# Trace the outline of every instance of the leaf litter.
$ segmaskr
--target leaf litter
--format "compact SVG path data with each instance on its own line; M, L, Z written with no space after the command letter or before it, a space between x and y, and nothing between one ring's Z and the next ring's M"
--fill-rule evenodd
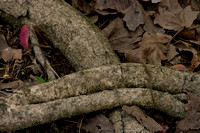
M120 58L122 62L135 62L161 65L175 69L184 70L189 70L198 73L200 69L199 64L200 26L200 7L199 0L180 1L174 0L135 0L89 0L91 1L83 0L67 0L70 4L81 11L85 15L92 19L93 22L101 29L103 33L109 40L113 49ZM2 69L0 72L1 79L0 85L4 84L3 90L9 88L19 88L19 82L25 83L34 84L34 76L38 76L46 81L47 81L45 70L36 62L31 49L32 46L28 44L28 32L27 27L21 29L21 37L15 37L20 34L19 31L10 35L7 31L8 27L1 25L0 29L0 33L5 36L6 40L0 35L0 44L1 58L0 64ZM190 130L199 130L199 117L198 115L200 102L195 95L193 99L188 93L189 99L188 104L186 104L187 111L187 115L185 119L181 121L177 121L177 130L187 131ZM43 48L43 52L47 55L46 58L50 59L51 63L56 71L61 75L72 72L73 70L68 64L66 67L67 61L61 63L57 61L64 58L57 50ZM40 32L34 27L35 31L45 45L48 45ZM104 124L98 122L98 117L88 118L88 120L93 118L92 123L98 123L99 125ZM60 129L60 131L74 131L78 129L72 130L65 126ZM87 128L86 123L83 123L85 130L87 129L93 130L91 125ZM14 54L7 55L3 50L9 48L9 53L14 53ZM15 57L14 49L19 51L19 56ZM112 129L111 126L104 125L103 128L108 129ZM27 36L25 38L21 45L19 40L23 38L23 36ZM141 113L136 117L147 118L147 116L142 117ZM170 127L169 127L169 131L176 131ZM104 120L105 116L99 118ZM165 120L164 123L169 124ZM66 70L67 67L71 70ZM142 120L143 123L146 120ZM35 44L41 46L40 44Z
M200 0L177 1L179 0L142 0L130 1L112 0L108 1L104 0L92 0L90 1L80 1L83 3L80 9L82 13L84 13L88 16L94 15L99 16L95 23L102 31L105 37L107 37L109 40L113 49L120 58L122 62L131 62L152 64L157 65L161 65L175 69L187 71L192 71L199 74L200 67L199 63L200 63L199 57L200 55L199 51L200 41ZM198 105L199 101L192 100L192 102ZM81 3L77 0L73 0L72 3ZM169 126L169 130L175 132L175 129L171 129ZM86 10L90 5L90 11ZM187 123L182 127L186 126L187 128ZM189 108L188 112L192 111ZM74 6L78 9L80 7ZM195 126L191 126L192 128Z

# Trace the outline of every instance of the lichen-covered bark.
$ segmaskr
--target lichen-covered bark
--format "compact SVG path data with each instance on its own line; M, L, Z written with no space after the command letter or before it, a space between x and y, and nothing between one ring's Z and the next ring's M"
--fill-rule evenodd
M70 63L77 71L80 70L106 65L119 63L119 60L111 48L107 39L102 35L100 30L85 17L82 14L62 0L26 0L16 1L4 0L0 2L0 15L8 21L9 19L2 16L6 14L10 15L11 21L9 22L15 24L18 23L31 23L41 31L44 33L47 38L51 40L55 47L59 48L61 51L69 61ZM17 18L21 19L13 21L13 17Z
M125 105L138 105L147 108L154 108L154 105L152 101L150 93L147 89L141 88L121 88L123 89L107 90L103 91L89 95L84 95L75 97L71 97L66 99L60 99L43 103L26 105L16 105L10 104L6 105L6 103L0 101L1 106L0 107L0 131L11 130L15 130L24 128L36 125L54 121L63 118L71 117L73 116L96 111L105 109L109 109L120 106ZM156 105L156 109L162 111L171 116L180 118L184 118L185 113L184 104L178 100L174 98L169 94L164 92L154 91L153 92L155 99ZM7 110L4 113L3 110ZM165 101L169 101L166 103Z
M29 87L22 90L15 90L15 93L8 98L3 98L8 102L15 104L21 105L39 103L45 102L58 99L71 97L73 96L84 95L93 93L107 89L112 89L126 87L148 87L148 77L144 70L143 65L132 63L124 64L104 66L87 70L85 70L62 77L62 78L45 83ZM171 94L179 94L187 91L196 93L200 93L200 84L198 81L200 80L200 76L193 73L185 72L167 68L159 66L147 65L147 66L151 72L153 84L153 89L161 91L165 91Z

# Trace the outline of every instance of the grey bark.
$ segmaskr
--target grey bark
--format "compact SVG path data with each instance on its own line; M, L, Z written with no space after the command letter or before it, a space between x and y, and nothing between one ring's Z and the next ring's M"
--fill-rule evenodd
M73 8L65 2L61 0L22 0L18 1L2 0L0 3L0 15L4 20L16 25L24 24L33 25L43 32L47 38L51 40L55 47L60 49L64 56L68 59L70 63L77 71L80 70L106 65L119 63L119 60L112 50L110 45L107 39L102 35L100 30L93 24L91 23L89 19L85 17L79 12Z
M138 105L147 108L155 108L150 95L148 89L140 88L121 88L123 89L107 90L103 91L89 95L85 95L67 98L68 99L60 99L43 103L35 104L24 105L6 104L6 102L1 101L0 105L0 113L1 111L0 120L0 130L4 131L21 129L27 127L54 121L63 118L71 117L73 116L96 111L105 109L109 109L120 106L125 105ZM164 112L171 116L180 118L184 118L185 113L184 104L178 100L174 98L169 94L164 92L152 91L155 97L156 105L156 109ZM167 104L163 104L167 100L168 100Z
M144 107L158 109L174 117L183 118L185 114L184 108L184 104L168 93L179 94L185 91L199 93L200 89L198 81L200 76L192 73L184 72L163 67L148 65L147 66L151 72L153 79L153 88L159 90L153 93L157 106L154 108L151 100L149 89L129 89L134 91L129 93L127 89L123 92L116 90L116 88L129 87L144 87L148 86L148 78L144 70L143 65L131 63L133 64L125 64L106 66L85 70L62 77L64 78L59 79L20 90L16 90L9 98L0 97L1 105L0 111L1 111L0 127L5 127L14 123L18 123L19 126L22 119L26 119L28 124L30 119L33 123L40 123L48 122L62 118L70 117L84 113L105 109L107 109L125 104L135 104ZM43 121L38 121L39 116L36 110L40 112L45 110L45 113L40 114L45 116L49 113L54 119L50 120L46 120L42 117ZM73 101L72 99L74 111L65 100L70 100L73 96ZM106 92L113 92L105 95L98 93L96 93L108 89L114 91L103 91ZM57 101L62 101L62 105L58 107L61 112L52 112L52 109L57 108L61 103ZM80 95L88 95L86 99L82 99ZM43 105L48 105L49 112L46 106L44 110L43 109ZM69 114L62 115L62 112L68 112ZM165 93L160 91L168 91ZM94 99L91 95L95 95ZM19 112L24 112L23 115ZM15 116L18 118L11 118ZM81 99L76 101L75 99ZM113 99L116 103L113 103ZM31 111L34 114L30 114ZM17 130L20 127L16 127ZM24 123L22 123L23 127Z
M135 87L148 88L148 77L145 71L143 65L140 64L130 63L127 64L121 64L117 65L105 66L100 67L81 71L62 77L62 78L45 83L36 85L26 88L19 90L15 90L15 93L8 98L4 98L12 104L22 105L27 104L41 103L53 100L89 94L108 89L122 88L127 87ZM200 76L196 74L180 71L175 70L164 67L159 66L147 65L147 66L151 72L153 84L153 89L160 91L165 91L171 94L179 94L187 91L196 93L200 93L200 84L198 81L200 80Z

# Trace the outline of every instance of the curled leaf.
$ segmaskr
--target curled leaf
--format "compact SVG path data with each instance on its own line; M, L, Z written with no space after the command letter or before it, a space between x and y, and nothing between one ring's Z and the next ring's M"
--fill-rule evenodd
M184 65L180 64L178 64L171 67L172 68L179 70L186 70L187 69Z

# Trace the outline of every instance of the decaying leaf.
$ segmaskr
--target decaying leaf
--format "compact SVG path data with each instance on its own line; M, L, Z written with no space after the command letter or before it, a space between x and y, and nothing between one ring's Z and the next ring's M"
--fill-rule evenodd
M161 14L167 11L173 14L177 14L181 12L183 10L179 3L178 4L178 0L163 0L159 3L158 10L160 14Z
M190 61L191 65L194 61L195 63L194 69L200 65L200 61L197 61L196 63L196 58L198 58L199 60L200 57L197 50L195 48L191 47L191 45L189 43L181 41L180 41L174 45L175 47L181 51L186 51L191 52L193 56L191 62Z
M196 41L199 41L200 42L200 26L196 28L197 35L196 36ZM198 44L200 45L200 43Z
M179 36L185 39L190 40L195 40L196 38L196 33L197 35L196 30L196 28L191 28L190 26L190 29L186 29L180 32L178 36Z
M170 61L174 59L174 57L175 57L179 54L176 50L176 47L174 45L170 44L168 48L169 49L166 56L167 56L168 61Z
M7 43L4 35L2 34L0 34L0 50L7 48L8 48L8 44Z
M126 60L130 62L138 62L143 63L154 64L161 65L161 61L167 59L167 57L165 56L167 49L165 45L162 45L168 43L171 37L171 36L159 33L155 34L151 34L145 33L143 37L143 41L138 44L138 48L133 50L128 50L124 51Z
M2 57L5 62L9 62L9 61L17 59L21 60L22 56L22 49L12 49L11 47L7 47L9 48L4 49L0 52L2 52Z
M172 68L179 70L186 70L186 67L185 66L181 64L178 64L171 67Z
M107 117L104 116L106 115L101 114L88 118L85 119L86 123L83 123L82 127L80 128L82 129L86 131L86 132L93 133L114 133L114 128L113 126Z
M134 31L135 31L135 30L139 25L143 25L145 22L144 11L143 9L138 2L136 2L130 6L126 11L125 9L125 15L123 19L126 23L126 24L129 29L129 30ZM138 21L135 21L136 20Z
M134 0L96 0L95 9L99 14L104 15L112 14L116 14L120 12L122 13L123 10L126 9L131 5L137 1Z
M193 10L200 11L200 0L191 0L191 6ZM199 12L197 19L200 21L200 14Z
M0 37L0 44L1 58L6 62L8 62L14 59L21 59L22 57L22 50L20 49L13 49L10 47L8 45L4 36L4 35L1 34Z
M16 80L18 81L14 81L6 83L0 83L0 89L9 89L7 88L18 89L24 87L25 84L20 80Z
M125 14L123 19L126 23L126 24L129 29L129 30L134 31L135 31L135 30L139 25L143 25L144 23L144 30L149 33L164 33L164 30L162 28L155 26L150 18L150 17L148 13L144 11L143 7L140 5L138 1L135 1L131 6L124 11L124 15Z
M186 118L182 120L176 122L177 124L177 128L176 126L177 130L179 130L186 131L190 129L199 129L200 127L200 95L198 94L188 93L188 98L189 96L188 104L187 102L185 109L186 107Z
M192 25L193 21L198 17L196 16L200 13L197 11L192 11L191 6L188 6L183 9L182 8L178 3L178 1L176 0L163 0L159 5L159 12L160 14L156 16L154 20L154 24L158 24L162 27L169 30L173 30L178 31L184 28L184 27L188 28Z
M162 131L163 129L161 125L160 125L153 119L144 113L139 107L135 106L133 106L129 107L125 105L121 108L129 114L133 115L137 120L140 124L147 128L149 131L153 132L158 131Z
M141 37L140 37L143 33L144 32L142 28L140 27L137 28L135 32L130 31L125 27L121 18L117 17L106 27L102 30L103 34L108 38L111 44L113 49L116 50L124 50L133 49L135 47L134 43L141 41Z

